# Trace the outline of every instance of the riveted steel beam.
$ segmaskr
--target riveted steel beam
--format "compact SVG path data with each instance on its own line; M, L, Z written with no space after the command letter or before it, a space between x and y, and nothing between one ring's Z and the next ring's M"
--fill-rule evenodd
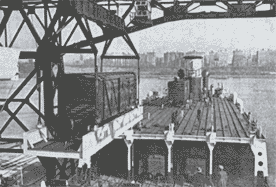
M12 11L11 9L8 9L4 11L4 17L3 17L1 22L0 25L0 37L1 37L3 33L5 28L6 28L6 25L11 15Z
M39 35L34 26L30 20L27 13L24 11L26 10L20 9L20 12L22 16L29 28L33 36L34 37L37 44L41 44L40 43L41 40Z
M162 10L166 10L166 8L159 2L155 0L153 0L152 3L152 4L157 6L161 8Z

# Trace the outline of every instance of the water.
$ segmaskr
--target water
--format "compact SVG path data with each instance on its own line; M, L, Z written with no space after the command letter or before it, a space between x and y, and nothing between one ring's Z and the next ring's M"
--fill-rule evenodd
M238 93L238 97L242 99L244 103L245 112L251 112L253 118L257 119L259 124L266 128L266 135L267 141L269 182L270 186L275 186L274 182L276 173L276 166L275 162L276 150L273 148L276 147L275 135L276 131L274 127L274 121L276 121L276 115L274 114L276 110L276 79L272 78L233 78L229 79L211 79L210 82L216 88L218 82L223 83L224 87L228 87L231 91L235 91ZM149 91L160 91L165 88L167 88L167 84L168 80L153 78L145 79L147 78L142 78L140 84L140 99L145 98ZM37 122L37 115L35 115L29 107L24 107L19 113L19 119L26 123L29 128L34 128ZM4 133L5 137L22 137L23 130L13 121L11 127L10 125ZM10 83L0 81L0 91L1 97L6 97L10 88ZM19 95L23 97L26 95L35 81L34 80L28 85L26 89L22 91ZM5 112L0 115L0 121L7 121L8 116ZM36 106L38 106L37 99L37 93L31 99L32 103ZM13 89L14 91L15 87L23 80L21 80L15 84ZM12 112L15 108L15 104L11 104ZM43 109L43 102L42 107Z

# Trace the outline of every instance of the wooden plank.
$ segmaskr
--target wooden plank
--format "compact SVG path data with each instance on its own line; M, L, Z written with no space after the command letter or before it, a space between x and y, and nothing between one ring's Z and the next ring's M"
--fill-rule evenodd
M152 133L153 134L164 134L164 131L165 129L161 127L160 126L157 130Z
M206 125L205 132L204 136L205 135L206 137L206 132L211 131L211 127L213 123L214 127L215 130L216 124L214 122L214 106L215 98L211 98L213 99L213 103L212 105L208 107L207 116L207 121L205 125Z
M247 124L243 117L242 118L242 114L240 114L240 112L237 108L232 102L228 102L229 106L231 107L234 112L233 113L235 117L237 120L237 129L239 130L239 134L243 137L249 137L249 132L245 129L247 129L246 123ZM244 127L242 121L244 120L245 124L244 122Z
M177 111L179 115L180 111L180 109L175 107L171 109L169 113L170 113L170 118L168 118L163 122L165 123L160 124L161 129L165 129L165 127L169 125L172 121L172 114ZM175 124L174 124L175 126L177 125Z
M196 106L193 111L193 113L187 125L187 126L184 131L184 134L191 135L192 130L194 125L197 120L197 110L200 108L201 102L197 102L196 105Z
M183 106L182 107L177 109L178 114L177 112L176 122L175 126L174 126L176 130L175 129L175 133L179 128L186 115L188 111L189 110L184 109L187 107ZM183 116L181 116L181 112L183 109Z
M169 102L168 104L168 98L160 98L153 100L145 101L145 104L143 105L148 106L160 106L161 107L163 103L165 105L163 106L168 106Z
M181 124L188 112L189 111L185 109L185 106L184 106L178 110L178 114L176 119L177 123L176 125L175 123L175 127L176 131L175 132L177 131ZM181 116L181 112L183 109L183 116Z
M150 117L153 117L153 115L157 115L153 113L157 113L159 111L158 108L154 106L149 106L151 107L147 106L144 110L144 111L143 115L145 120L149 120L148 117L148 113L152 114L151 115Z
M177 111L179 114L179 109L177 108L172 108L172 110L170 112L170 118L169 119L165 119L167 120L163 122L165 123L161 124L161 128L164 129L165 129L165 127L169 125L172 121L172 114ZM174 124L175 126L177 125L175 124Z
M199 136L203 136L206 134L204 133L206 130L207 114L209 106L207 107L208 106L203 106L203 112L202 112L200 124L197 130L197 135Z
M176 133L177 134L183 135L185 129L190 119L192 114L195 109L194 107L193 109L189 109L185 116L183 121L181 123Z
M146 187L148 186L144 183L140 186L142 187Z
M150 129L152 130L148 133L151 134L157 134L157 133L160 129L160 127L154 127Z
M243 116L238 109L234 104L234 103L228 101L234 110L237 118L238 118L241 126L243 130L244 136L249 137L249 133L248 131L249 127L249 123L247 121Z
M222 123L222 125L221 123L222 127L223 133L225 137L232 137L230 130L229 132L229 127L228 120L226 118L225 114L225 110L222 104L223 100L222 102L223 99L219 98L218 101L219 110Z
M155 121L155 120L160 118L160 116L164 116L162 115L166 112L167 108L162 109L158 107L154 107L155 109L156 110L152 112L154 113L150 113L150 118L149 120L147 115L149 114L146 114L146 118L145 121L142 122L146 125L146 127L152 126Z
M161 107L155 106L150 106L150 110L148 110L148 113L154 113L161 110ZM147 113L146 115L148 115Z
M142 128L141 129L139 132L139 134L142 134L148 129Z
M171 116L173 112L174 110L175 112L175 108L167 108L169 109L164 109L162 113L159 118L158 118L154 124L159 124L159 126L164 126L169 125L169 124L171 121Z
M50 144L54 143L54 141L52 140L47 141L49 142L42 141L36 144L35 144L33 149L40 150L44 147Z
M151 120L152 121L153 120L155 116L159 114L161 112L155 107L150 107L146 110L144 110L143 114L143 118L142 123L145 124L149 124ZM150 113L150 119L148 119L148 113Z
M152 126L152 127L147 128L149 129L143 129L145 130L140 133L143 134L153 134L154 131L158 132L156 131L160 130L160 127L156 127Z
M239 123L238 125L238 120L235 115L233 110L229 103L230 102L225 102L228 110L233 121L233 124L236 130L238 138L239 137L241 137L240 132L241 134L240 129L239 127L238 129Z
M55 142L52 144L48 145L43 148L43 150L56 151L65 151L65 147L64 148L65 144L64 142ZM67 147L69 147L69 145L65 146Z
M152 127L148 127L150 128L144 128L141 132L141 134L150 134L151 130L152 132Z
M159 117L162 111L160 110L155 110L157 111L152 111L154 112L150 113L150 119L148 119L148 112L146 115L143 121L142 120L143 126L144 124L147 128L148 127L152 126L152 122L153 123L155 119Z
M143 106L144 114L149 112L155 108L152 106Z
M239 137L237 134L237 132L234 126L234 123L231 116L229 111L226 105L226 101L227 103L228 101L227 102L225 98L222 103L223 106L225 111L226 117L227 118L230 131L231 131L232 137Z
M199 100L200 105L199 109L201 110L200 116L196 116L195 121L192 127L191 134L193 135L197 135L200 128L201 121L203 116L203 111L205 107L204 106L204 102L200 102Z
M169 117L167 118L165 118L165 119L162 124L161 122L160 125L161 127L165 127L170 124L172 120L172 116L173 112L174 112L178 109L174 108L172 108L167 112L169 113Z
M150 112L152 112L158 108L155 106L144 106L145 110L144 108L145 114L146 114Z
M218 137L224 137L223 131L222 124L219 112L218 99L219 98L215 98L214 101L214 116L216 127L216 132Z
M168 111L169 113L171 109L169 108L165 108L167 109L160 110L158 113L158 115L154 115L155 117L149 122L146 123L146 127L149 127L155 125L156 123L160 124L163 120L166 120L164 119L169 117L167 116L171 117L168 115Z
M36 146L31 150L43 150L44 148L48 149L46 148L52 145L52 144L56 144L56 141L52 140L51 140L47 142L42 142L38 145L40 146Z
M171 117L172 113L177 109L174 108L170 108L166 110L166 114L162 117L162 116L152 125L158 124L159 126L159 128L156 128L153 132L152 130L152 134L156 134L157 132L158 131L164 127L169 125L171 121Z
M198 128L196 130L195 135L199 136L199 132L200 130L204 130L205 128L206 117L207 111L207 105L206 107L205 102L202 102L201 110L200 121ZM205 112L205 116L204 114Z
M163 103L164 105L168 104L168 98L160 98L158 99L157 99L153 101L153 105L158 106L160 106L160 108Z

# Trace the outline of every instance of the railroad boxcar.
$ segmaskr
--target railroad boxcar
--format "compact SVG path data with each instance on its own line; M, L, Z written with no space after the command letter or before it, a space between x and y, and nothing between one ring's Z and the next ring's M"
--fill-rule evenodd
M96 96L95 81L95 74L64 74L60 81L59 94L59 116L72 120L74 124L74 131L78 132L80 137L91 130L93 130L94 125L102 125L118 116L131 110L136 106L136 93L137 95L136 76L134 72L109 72L107 73L98 73L98 93Z

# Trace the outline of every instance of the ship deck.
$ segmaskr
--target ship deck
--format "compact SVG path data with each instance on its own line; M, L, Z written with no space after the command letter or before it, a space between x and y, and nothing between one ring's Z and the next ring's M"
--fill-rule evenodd
M188 139L192 137L196 139L205 138L207 133L211 131L211 124L214 124L214 132L216 132L216 138L231 142L231 140L249 140L249 134L250 124L246 115L245 114L241 114L238 108L233 102L226 98L222 98L212 97L212 104L207 105L202 101L194 102L188 109L186 106L176 107L171 106L166 98L160 98L146 104L144 104L144 118L142 121L142 128L134 131L136 137L140 135L140 137L148 137L149 140L151 136L159 137L160 135L164 135L165 128L172 122L173 113L177 112L174 122L176 136ZM213 110L211 109L213 104ZM162 108L162 103L164 107Z

